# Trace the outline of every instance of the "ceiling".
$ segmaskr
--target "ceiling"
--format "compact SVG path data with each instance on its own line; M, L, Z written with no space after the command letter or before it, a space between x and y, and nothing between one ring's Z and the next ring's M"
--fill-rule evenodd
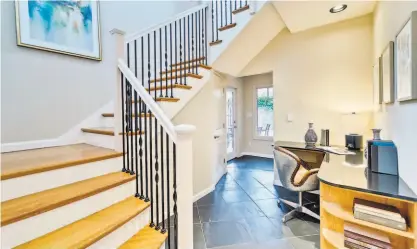
M325 1L319 1L308 0L304 1L274 1L272 2L274 6L287 26L291 33L302 31L313 28L353 18L365 15L373 12L376 2L377 1L354 1L350 0L342 1L335 1L331 0ZM340 4L347 4L347 9L339 13L333 14L329 12L330 8Z

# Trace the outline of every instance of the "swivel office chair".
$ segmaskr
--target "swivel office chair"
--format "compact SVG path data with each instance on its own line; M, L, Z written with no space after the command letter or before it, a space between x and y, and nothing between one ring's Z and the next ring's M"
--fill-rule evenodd
M298 203L293 202L279 198L278 204L281 202L293 207L294 209L285 215L282 219L284 223L294 218L295 214L298 212L304 213L316 219L320 220L320 216L303 206L303 197L302 193L306 191L313 191L319 189L319 181L317 175L319 168L312 168L295 154L281 147L275 147L274 154L275 162L280 180L285 188L289 190L298 192Z

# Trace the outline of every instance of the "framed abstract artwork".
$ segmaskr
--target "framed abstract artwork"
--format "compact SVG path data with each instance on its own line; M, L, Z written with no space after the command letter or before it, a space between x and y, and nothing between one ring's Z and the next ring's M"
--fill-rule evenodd
M382 86L383 90L383 103L387 104L389 103L393 103L394 101L394 44L391 40L388 45L384 51L381 57L381 67L383 67L379 70L382 70L381 77Z
M100 30L99 7L98 1L73 1L69 0L59 1L49 0L51 1L28 0L24 1L20 0L15 0L16 19L17 45L22 46L86 58L96 60L102 60Z
M381 60L379 57L378 60L373 67L373 96L374 104L382 104L382 92L381 79L381 75L380 66Z
M408 20L396 37L395 42L396 66L397 97L398 101L403 101L417 99L417 70L416 66L417 60L417 48L416 44L417 40L417 12L412 12L411 18Z

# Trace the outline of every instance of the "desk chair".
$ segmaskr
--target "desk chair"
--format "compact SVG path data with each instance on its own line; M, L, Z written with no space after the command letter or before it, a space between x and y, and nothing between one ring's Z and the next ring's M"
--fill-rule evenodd
M305 162L292 152L280 147L275 147L274 154L275 162L280 180L281 180L283 187L291 191L295 191L299 193L298 203L293 202L279 198L278 204L281 202L293 207L294 209L285 215L282 219L284 223L294 218L295 214L298 212L304 213L316 219L320 220L320 216L306 208L303 204L302 193L306 191L319 190L319 181L317 175L319 168L311 168L308 163Z

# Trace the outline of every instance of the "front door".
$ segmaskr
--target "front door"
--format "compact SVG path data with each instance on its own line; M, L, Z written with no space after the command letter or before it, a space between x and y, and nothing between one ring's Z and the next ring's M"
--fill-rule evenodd
M227 160L231 160L237 156L236 149L236 127L237 129L236 122L236 89L231 88L227 88L226 91L226 134L227 134L226 138L227 156Z

